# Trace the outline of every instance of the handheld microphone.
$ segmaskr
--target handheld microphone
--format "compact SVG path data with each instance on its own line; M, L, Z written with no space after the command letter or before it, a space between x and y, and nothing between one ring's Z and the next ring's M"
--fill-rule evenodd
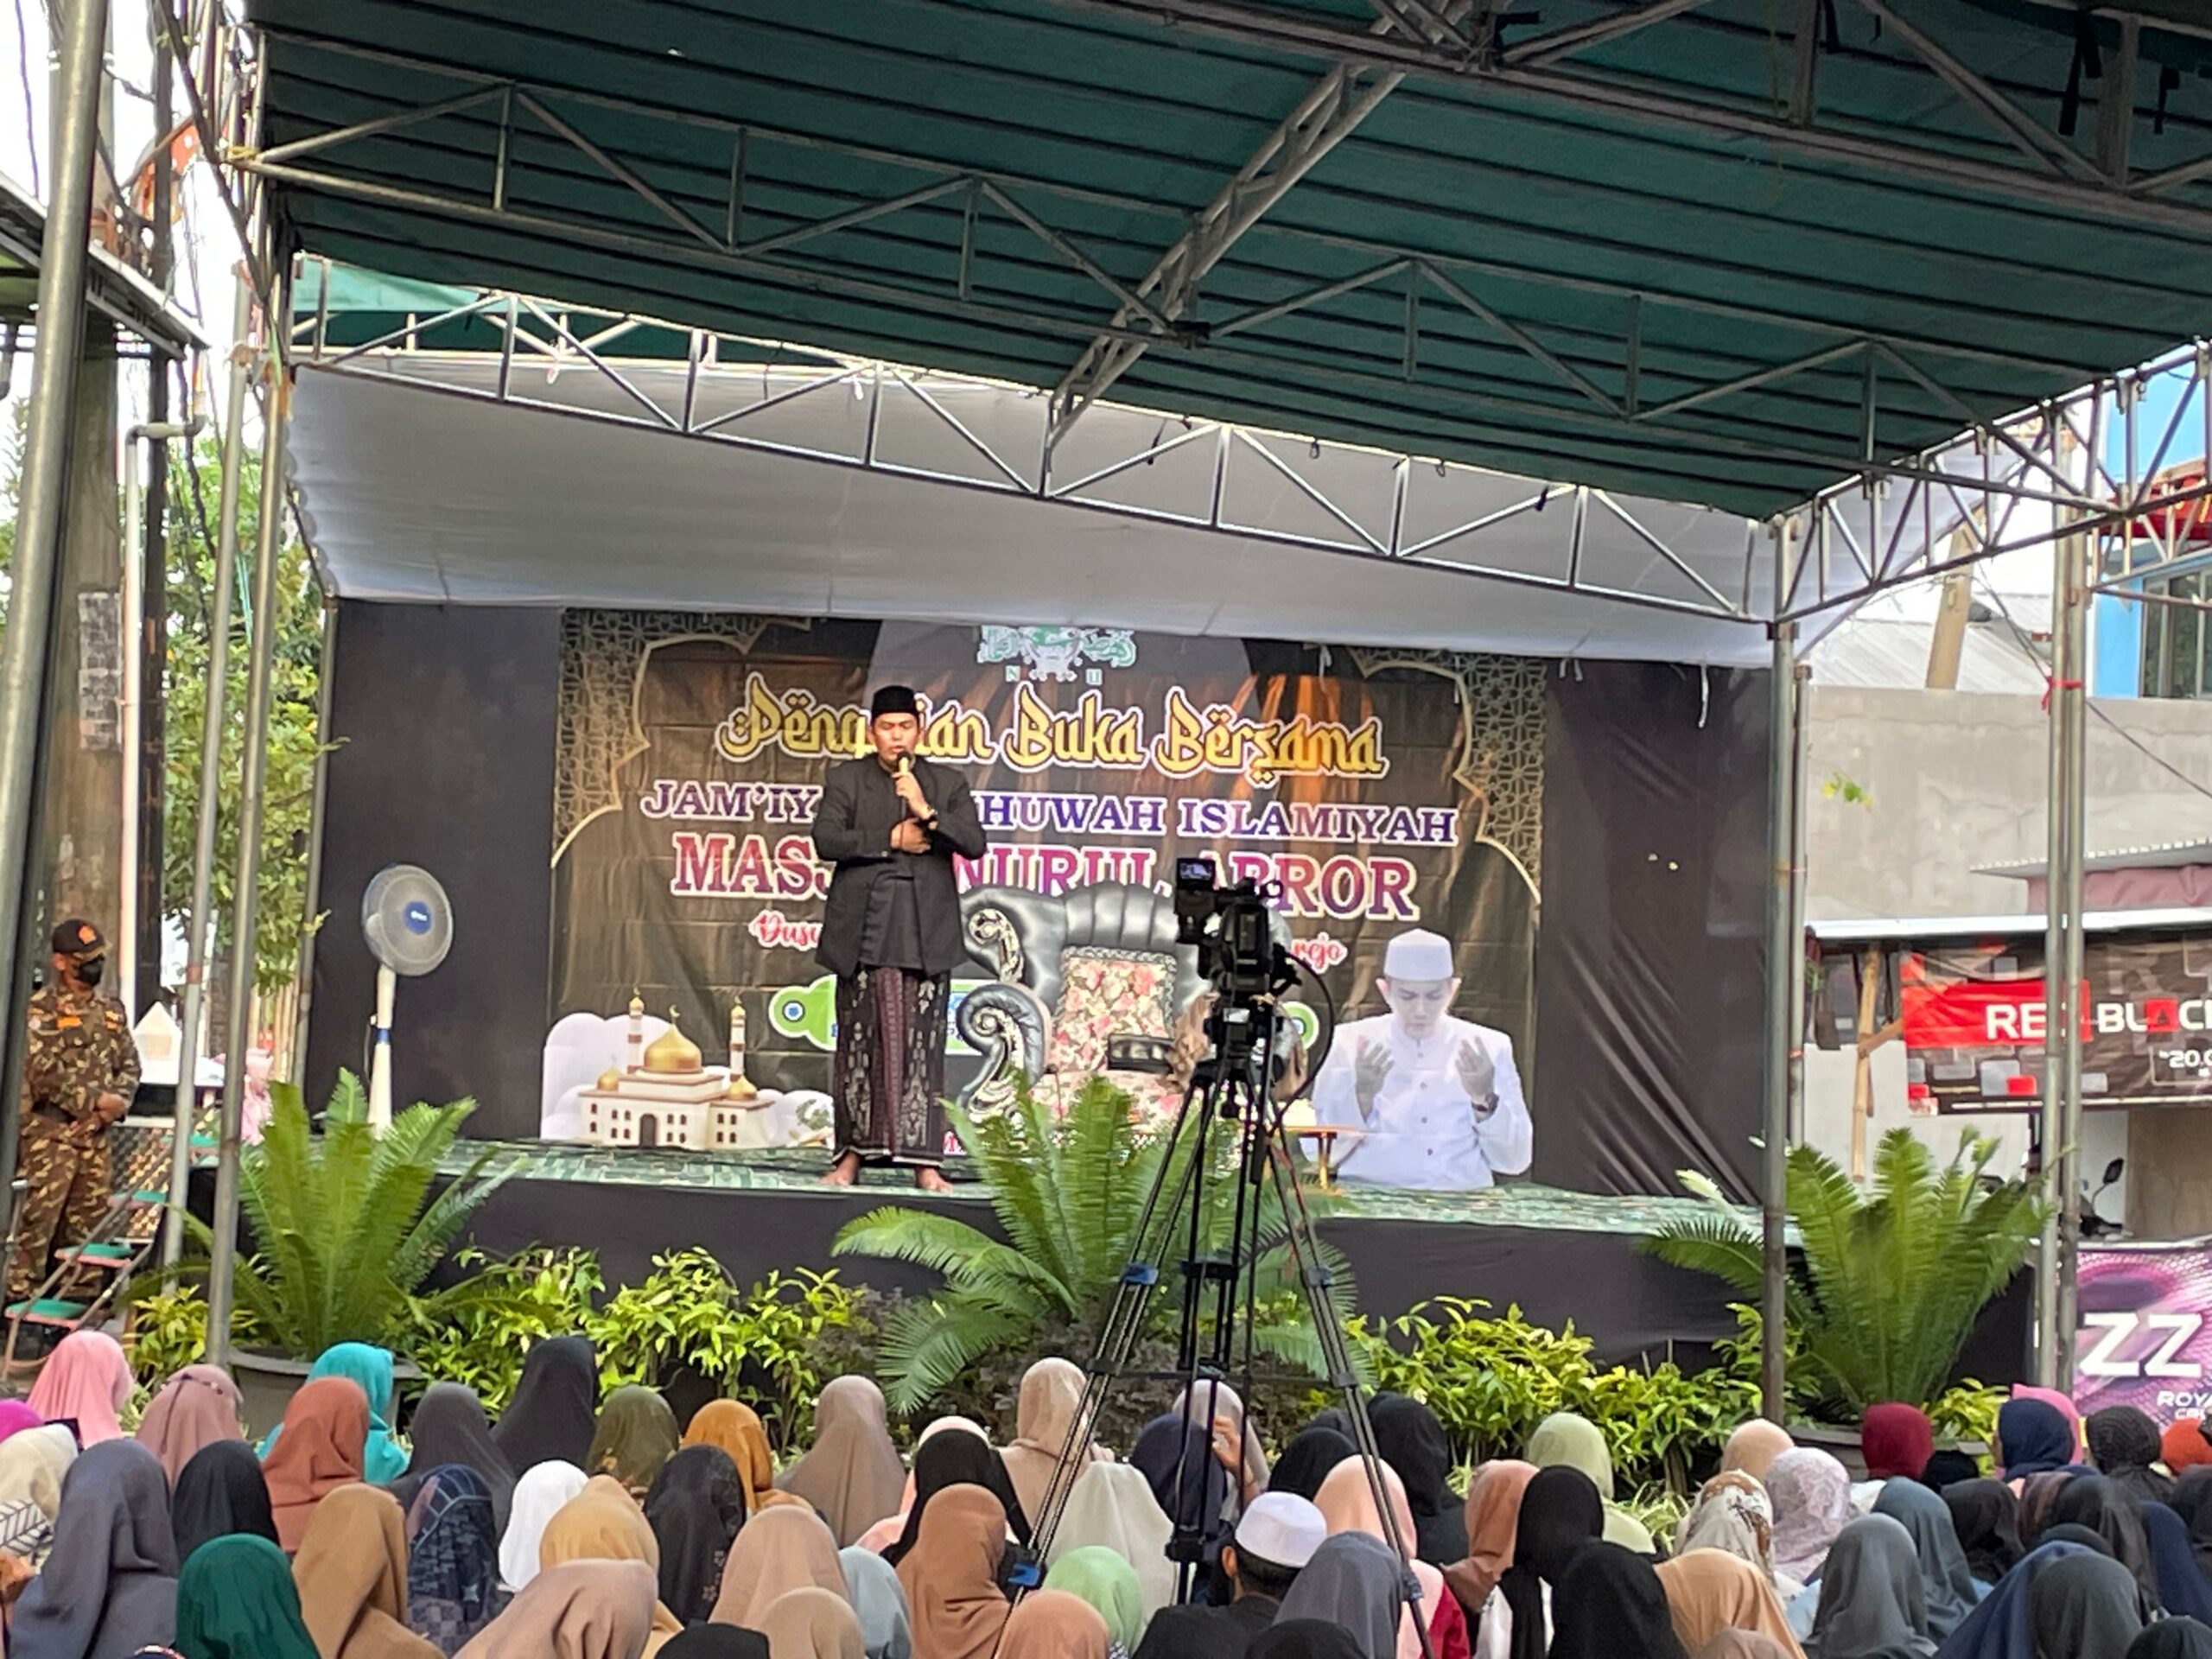
M909 754L900 753L897 765L897 774L903 777L910 775L912 771L912 758Z

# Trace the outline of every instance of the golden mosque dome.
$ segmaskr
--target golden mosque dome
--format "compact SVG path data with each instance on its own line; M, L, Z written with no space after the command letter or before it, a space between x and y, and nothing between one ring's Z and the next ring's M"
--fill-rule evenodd
M608 1092L617 1090L622 1078L620 1067L609 1066L598 1078L596 1088L599 1092Z
M689 1073L699 1071L702 1064L702 1054L699 1047L683 1034L674 1021L676 1011L671 1008L671 1021L669 1029L645 1047L643 1057L644 1070L650 1073Z

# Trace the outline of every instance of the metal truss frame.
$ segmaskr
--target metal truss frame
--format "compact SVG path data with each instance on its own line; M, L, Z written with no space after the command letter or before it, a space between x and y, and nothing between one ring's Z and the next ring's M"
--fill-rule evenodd
M1241 340L1272 321L1353 291L1381 285L1405 298L1402 363L1396 374L1303 356L1297 370L1316 385L1402 397L1408 385L1481 419L1525 416L1644 443L1662 434L1674 463L1690 467L1701 457L1796 465L1853 480L1866 474L1948 484L1920 457L1875 454L1880 416L1909 390L1922 419L1931 402L1993 447L2011 442L1943 382L1949 366L1988 364L2088 382L2094 367L1906 334L1874 333L1753 305L1708 300L1579 276L1547 280L1624 306L1627 369L1624 396L1600 388L1483 297L1491 279L1527 280L1518 267L1303 230L1272 230L1368 259L1365 268L1280 300L1193 323L1189 308L1203 274L1397 82L1330 73L1197 219L1166 204L940 162L488 75L378 50L308 40L314 49L415 70L461 86L454 95L270 146L232 143L224 159L245 175L345 198L939 315L1071 340L1080 346L1077 365L1055 391L1055 442L1081 410L1147 349L1279 372L1285 359ZM1806 353L1656 403L1643 400L1637 370L1645 317L1663 307L1788 328L1805 335ZM825 207L822 216L766 233L747 234L747 162L769 145L793 145L911 170L922 182L876 200ZM481 192L438 191L357 177L312 165L316 157L355 138L395 137L442 118L474 114L494 124L494 163ZM721 208L710 224L593 142L563 111L607 111L720 135L731 156ZM957 277L940 287L888 281L809 256L821 238L919 208L960 214L963 231ZM655 226L601 223L520 209L507 199L514 137L526 122L532 137L564 144L640 203ZM1860 442L1831 447L1777 444L1765 427L1732 421L1729 399L1856 365ZM1104 318L982 294L976 284L976 225L988 213L1027 232L1039 257L1085 276L1113 308ZM1030 206L1055 200L1116 207L1185 229L1144 280L1120 280ZM1487 340L1535 363L1556 398L1501 391L1494 380L1440 371L1421 360L1423 299L1461 310L1485 324ZM1988 486L2059 502L2070 498L2063 480L2031 475ZM1642 27L1695 11L1691 0L1661 0L1618 21ZM1551 61L1600 40L1586 28L1516 61ZM1380 31L1357 37L1397 49L1436 50ZM1447 25L1458 8L1420 13Z
M1072 475L1055 470L1051 398L1027 387L1003 388L1034 415L1022 449L986 439L950 407L943 388L986 383L778 341L682 327L650 318L588 311L534 296L489 291L443 312L415 315L385 334L353 346L332 345L323 310L295 317L288 352L294 363L760 452L1270 542L1753 626L1768 620L1752 604L1752 572L1764 537L1759 522L1744 518L1741 571L1732 585L1719 585L1639 518L1635 506L1599 488L1547 483L1457 463L1395 455L1246 426L1117 406L1151 429L1152 436ZM760 435L760 415L839 386L866 400L863 441L849 449L827 449ZM1207 456L1202 506L1181 512L1104 493L1112 480L1193 445ZM879 442L887 393L906 392L950 435L966 471L911 464L888 457ZM1585 555L1593 532L1618 526L1679 576L1684 596L1634 591L1592 578ZM1292 531L1240 511L1237 462L1247 455L1287 485L1333 528L1325 532ZM1480 556L1482 534L1523 514L1552 509L1560 527L1553 569L1488 563ZM1387 524L1363 515L1313 476L1322 459L1355 457L1390 476ZM490 386L471 386L432 371L456 361L485 362L489 353L440 352L422 343L444 327L470 321L496 329L500 341ZM532 394L520 369L534 365L594 373L620 394L615 410ZM1424 493L1471 479L1488 480L1505 504L1416 532ZM615 351L624 337L648 328L685 338L684 359L624 359ZM713 414L702 392L715 376L761 387L756 400ZM657 394L645 371L681 372L677 386ZM817 366L766 368L810 358Z
M1817 94L1820 61L1834 50L1821 0L1797 0L1788 48L1794 69L1788 106L1664 85L1590 60L1589 51L1649 29L1669 27L1686 62L1703 56L1714 21L1697 16L1712 0L1619 0L1611 16L1506 40L1511 14L1486 3L1486 29L1442 38L1363 32L1334 19L1249 0L1058 0L1068 6L1344 64L1395 69L1435 79L1492 87L1527 99L1654 120L1693 130L1761 138L1783 155L1867 165L1916 177L1937 176L2044 205L2057 201L2123 220L2203 232L2212 229L2212 206L2175 199L2176 191L2212 176L2212 142L2203 156L2152 172L2133 165L2131 151L2145 31L2212 40L2212 24L2191 24L2113 0L2095 6L2095 15L2118 26L2118 49L2094 49L2087 67L2098 120L2091 155L1904 14L1895 0L1834 0L1878 25L1883 37L1905 48L1904 60L1941 93L1974 111L1987 128L1992 147L1986 157L1867 134L1841 123L1825 124ZM2088 15L2069 0L2036 0L2071 17ZM1368 0L1382 18L1394 19L1400 7L1390 0Z

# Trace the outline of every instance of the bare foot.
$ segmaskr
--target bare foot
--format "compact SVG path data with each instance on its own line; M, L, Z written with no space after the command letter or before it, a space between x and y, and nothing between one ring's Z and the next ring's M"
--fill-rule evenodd
M951 1185L938 1169L924 1166L917 1171L915 1183L918 1189L927 1192L950 1192Z
M839 1157L832 1167L820 1178L824 1184L842 1186L855 1185L862 1162L857 1152L849 1151Z

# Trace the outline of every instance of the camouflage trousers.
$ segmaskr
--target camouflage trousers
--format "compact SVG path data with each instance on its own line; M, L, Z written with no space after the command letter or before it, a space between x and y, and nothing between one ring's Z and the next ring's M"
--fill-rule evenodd
M88 1143L67 1136L63 1125L28 1113L24 1119L18 1157L18 1174L29 1183L20 1220L16 1251L7 1272L6 1297L10 1303L29 1296L47 1276L54 1251L85 1242L101 1222L112 1200L111 1155L107 1135L98 1135Z

